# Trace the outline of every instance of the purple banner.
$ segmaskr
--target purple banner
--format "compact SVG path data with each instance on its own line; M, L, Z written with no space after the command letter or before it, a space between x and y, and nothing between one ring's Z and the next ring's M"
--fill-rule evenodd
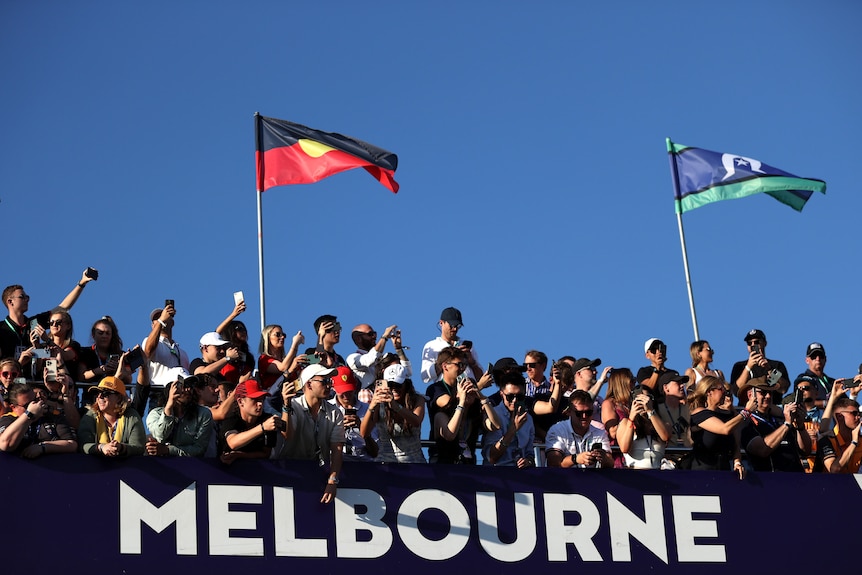
M699 575L731 571L795 572L822 567L823 558L800 545L786 545L795 534L811 533L811 504L816 505L816 524L829 526L830 533L856 534L862 509L859 475L751 474L741 482L731 472L517 469L457 466L345 464L335 505L319 504L326 477L325 470L304 461L239 461L228 467L214 460L149 458L108 461L80 455L53 456L27 461L3 454L0 460L8 520L14 527L6 540L6 568L11 573L32 569L35 561L57 561L57 567L151 575L186 568L214 574L270 566L324 573L366 573L398 570L412 575L469 569L485 573L570 572L572 568L588 567L591 573L628 573L633 565L653 572L684 573L696 568Z

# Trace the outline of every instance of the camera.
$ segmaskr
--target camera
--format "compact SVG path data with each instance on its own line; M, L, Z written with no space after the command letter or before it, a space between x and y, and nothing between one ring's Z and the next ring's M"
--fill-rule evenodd
M272 416L275 422L275 430L281 432L285 431L286 429L286 422L277 416L274 415Z
M98 270L95 269L91 267L88 267L85 272L85 276L93 280L98 280L99 274Z

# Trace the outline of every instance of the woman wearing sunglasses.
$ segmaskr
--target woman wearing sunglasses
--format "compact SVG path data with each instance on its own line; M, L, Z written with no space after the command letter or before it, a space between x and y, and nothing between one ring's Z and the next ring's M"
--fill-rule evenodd
M67 373L74 374L78 374L79 359L81 352L81 348L80 344L72 339L73 335L73 323L70 314L65 311L56 309L51 312L49 323L49 337L48 346L52 356L56 356L59 350L62 354L62 360L66 367Z
M255 367L255 361L249 346L247 329L244 323L235 318L247 309L244 301L239 301L231 313L215 330L225 341L229 342L229 347L234 347L240 352L238 359L232 359L219 371L222 379L236 383L246 381L251 375Z
M280 325L272 324L263 328L259 349L258 369L262 389L269 389L283 373L295 373L295 377L288 377L289 381L297 378L299 373L299 368L304 364L300 363L305 360L305 355L297 355L297 349L304 341L304 336L300 330L293 336L290 348L285 351L286 334Z
M117 326L110 316L103 316L92 325L91 332L92 345L88 348L82 350L77 373L78 381L89 382L97 382L108 375L115 375L119 362L119 358L123 353L123 342L119 334ZM127 365L121 373L120 377L126 385L130 385L132 381L132 371Z
M97 394L95 400L81 420L78 437L83 453L110 458L140 455L144 453L146 441L143 423L139 414L130 406L123 381L113 375L105 378L96 386L90 387L88 391Z
M379 452L376 461L387 463L427 463L421 448L420 431L425 412L425 402L423 397L416 393L412 382L405 367L399 363L394 363L383 370L383 380L378 382L366 413L361 423L360 434L369 438L373 429L377 428Z
M16 379L22 376L22 368L20 363L14 358L5 358L0 361L0 416L10 411L5 399L9 389Z

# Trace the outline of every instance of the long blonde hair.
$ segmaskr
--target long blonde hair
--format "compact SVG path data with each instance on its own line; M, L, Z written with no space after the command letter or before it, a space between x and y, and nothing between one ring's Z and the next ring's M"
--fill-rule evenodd
M689 394L687 401L690 405L691 408L703 408L707 407L707 398L709 390L717 385L721 386L724 390L724 382L720 379L710 375L706 375L697 384L693 392Z

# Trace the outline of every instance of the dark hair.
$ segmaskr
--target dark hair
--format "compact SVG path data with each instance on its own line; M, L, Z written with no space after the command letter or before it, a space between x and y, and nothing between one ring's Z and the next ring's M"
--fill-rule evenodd
M319 317L314 321L314 326L315 334L318 332L321 325L326 322L333 322L333 323L337 321L337 317L333 315L326 314Z
M109 353L120 354L123 352L123 342L119 335L117 327L111 316L106 315L95 321L91 328L91 339L95 345L95 334L96 326L101 323L108 325L111 329L112 334L109 344Z
M441 365L454 359L463 359L466 357L464 352L459 348L449 346L440 351L438 357L438 361Z
M525 386L525 381L522 375L516 372L504 372L496 378L498 386L502 390L508 385L514 385L519 386L523 390Z
M546 354L540 351L536 350L530 350L526 352L525 356L535 357L538 361L536 362L544 365L547 366L548 362L548 358Z
M569 396L569 405L572 406L576 403L582 403L589 406L592 406L594 402L591 396L587 391L581 390L574 390Z

